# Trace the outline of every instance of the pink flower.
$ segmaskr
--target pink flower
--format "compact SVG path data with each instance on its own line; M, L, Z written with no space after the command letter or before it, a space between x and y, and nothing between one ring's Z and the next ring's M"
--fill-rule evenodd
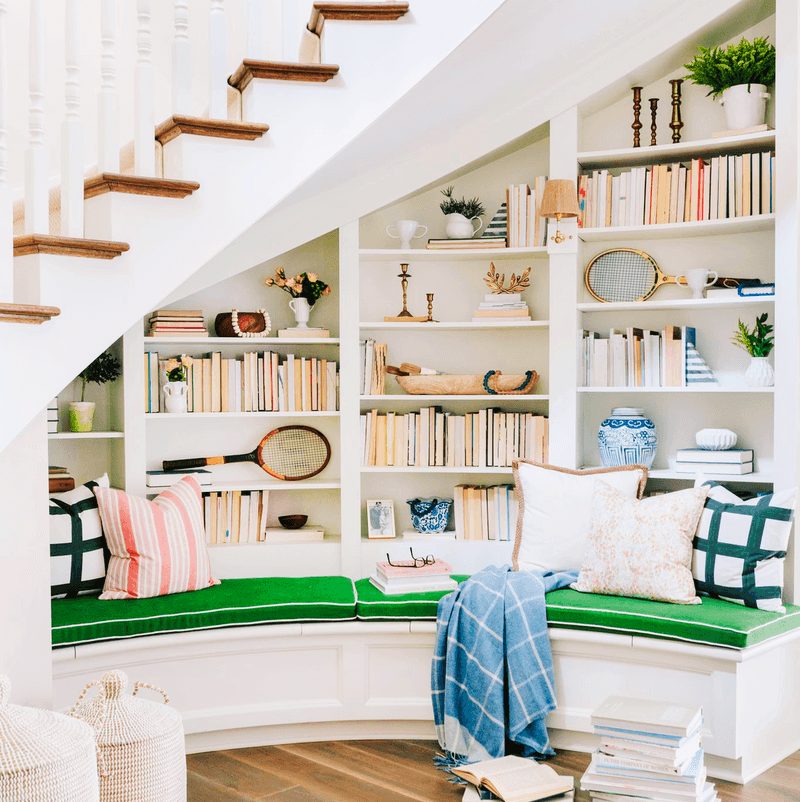
M307 273L307 277L310 282L316 282L318 279L318 274L314 273Z
M275 279L275 285L282 288L286 285L286 280L281 277L279 277Z
M322 291L321 295L325 296L329 295L331 291L331 287L329 285Z
M290 278L285 281L285 285L290 288L292 288L296 285L296 281L295 278Z
M264 281L266 285L271 287L275 284L275 280L273 278L269 277Z

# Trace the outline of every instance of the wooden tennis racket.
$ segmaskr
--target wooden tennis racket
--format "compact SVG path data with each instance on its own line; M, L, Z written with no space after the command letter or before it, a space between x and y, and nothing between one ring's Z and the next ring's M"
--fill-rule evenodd
M327 466L331 456L331 448L328 440L322 433L310 427L301 425L292 425L277 428L268 433L253 451L245 454L200 458L195 458L163 461L162 466L165 471L204 467L229 463L254 462L270 475L278 479L289 481L296 481L310 478L320 473Z
M644 301L651 297L658 288L666 284L685 284L685 279L664 274L650 255L639 250L627 248L615 248L603 252L594 257L586 267L584 279L586 288L595 299L602 302L621 302ZM719 277L712 286L734 288L746 283L758 283L754 280Z

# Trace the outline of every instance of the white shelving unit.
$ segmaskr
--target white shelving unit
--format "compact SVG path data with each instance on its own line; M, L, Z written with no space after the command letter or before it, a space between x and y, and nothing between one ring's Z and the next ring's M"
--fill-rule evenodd
M547 247L535 247L533 248L496 248L461 250L438 250L416 249L409 250L391 249L360 249L360 258L365 265L371 262L398 262L406 261L410 264L422 261L442 262L463 261L473 261L488 262L514 259L547 258Z
M584 228L578 230L579 238L584 242L606 242L622 240L645 240L718 236L749 233L774 229L775 221L775 214L763 214L744 217L694 222L685 222L627 227L623 226L602 228Z
M120 439L124 438L124 433L116 431L94 431L85 433L61 432L48 434L48 440L91 440L114 439Z

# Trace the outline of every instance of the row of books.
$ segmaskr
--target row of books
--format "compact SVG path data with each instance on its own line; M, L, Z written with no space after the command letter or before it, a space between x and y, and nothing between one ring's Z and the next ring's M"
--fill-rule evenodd
M422 592L445 591L454 590L457 586L457 582L451 578L452 569L450 565L442 560L438 559L423 565L419 561L401 560L389 562L377 562L375 572L370 578L370 583L387 595L395 595L407 593Z
M578 189L581 212L578 226L586 228L632 226L713 220L767 214L773 212L775 155L767 151L714 157L709 160L698 158L685 165L679 162L648 167L638 167L614 176L607 170L597 170L579 177Z
M716 379L697 351L697 335L694 327L667 326L660 331L650 331L632 327L622 330L611 329L607 338L594 331L583 330L581 343L582 383L584 387L685 387L690 385L718 383Z
M472 322L480 322L484 323L490 320L495 323L507 323L512 324L524 321L531 321L531 316L527 303L522 300L521 293L507 293L505 294L486 294L483 301L473 313Z
M510 467L513 460L519 458L548 462L549 422L546 417L529 413L511 413L492 408L457 416L435 406L423 408L418 412L380 414L376 408L361 416L362 466L422 467Z
M510 541L515 539L518 508L516 491L514 485L478 486L463 484L454 487L453 515L455 528L455 539L460 540L487 540Z
M324 359L297 357L293 354L283 355L268 351L244 353L241 359L227 359L219 352L213 352L201 357L180 356L180 360L186 371L188 397L187 412L281 412L336 411L338 407L338 363ZM149 413L164 411L162 389L167 380L167 359L160 359L158 352L145 352L145 411Z
M205 325L202 310L156 310L149 319L150 328L147 336L154 337L208 337L209 335Z
M701 735L703 720L702 709L666 702L611 695L592 715L594 733L600 737L599 748L593 753L591 764L581 779L581 788L588 791L593 802L642 802L647 799L662 802L717 802L718 798L715 788L707 779Z
M541 205L545 184L547 180L546 176L540 176L534 179L532 188L528 184L512 185L506 189L506 202L508 211L507 238L508 247L537 247L546 245L546 228L547 220L540 216Z
M387 344L377 342L373 339L369 338L360 342L360 395L383 395L385 391L385 380Z
M704 474L742 475L752 473L754 469L754 453L752 449L738 449L714 450L695 448L677 449L676 470L681 473Z
M467 251L472 250L495 249L506 248L506 235L501 236L470 238L441 238L429 239L426 245L426 249L431 250L460 250Z

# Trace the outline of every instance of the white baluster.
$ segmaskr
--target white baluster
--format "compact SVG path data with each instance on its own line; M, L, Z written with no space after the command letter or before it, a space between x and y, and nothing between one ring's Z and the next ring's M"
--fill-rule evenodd
M44 60L45 42L44 19L42 11L42 0L30 0L29 88L30 100L29 123L30 141L25 157L25 233L49 234L48 162L48 156L44 141Z
M209 25L210 31L210 54L209 58L210 72L210 90L209 117L213 119L227 119L227 81L228 73L227 69L226 26L226 18L222 0L211 0Z
M79 48L80 0L66 0L65 41L66 83L65 89L66 113L61 132L61 235L69 237L84 237L84 231L84 133L80 115Z
M152 63L152 50L150 0L137 0L137 15L138 19L137 38L137 62L135 70L134 103L134 171L137 176L155 177L154 118L154 71Z
M267 60L266 16L266 0L247 0L246 17L247 32L246 51L246 58L256 60Z
M176 115L189 115L191 110L191 49L189 35L189 23L188 0L175 0L174 11L175 30L172 53L173 65L173 110Z
M117 21L117 0L101 0L101 86L98 101L98 165L100 172L120 173L118 106L116 87L116 64L115 60Z
M6 29L7 0L0 0L0 302L10 302L13 298L13 218L11 194L8 182L8 159L7 138L8 116L8 57Z

